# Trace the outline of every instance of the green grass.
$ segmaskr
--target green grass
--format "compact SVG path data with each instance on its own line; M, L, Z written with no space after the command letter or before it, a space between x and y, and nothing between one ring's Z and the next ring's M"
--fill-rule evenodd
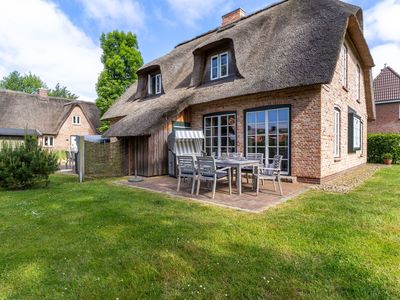
M111 184L112 180L100 180L78 184L73 176L53 176L50 188L16 192L0 192L0 299L271 299L331 299L346 298L369 299L399 299L400 292L400 166L383 169L366 184L348 195L341 195L312 191L259 215L246 213L175 199Z

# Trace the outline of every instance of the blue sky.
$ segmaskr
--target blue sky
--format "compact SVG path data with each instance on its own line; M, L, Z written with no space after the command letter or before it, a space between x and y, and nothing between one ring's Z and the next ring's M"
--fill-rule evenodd
M51 86L58 82L67 86L84 99L96 99L95 85L98 74L101 70L99 40L100 33L117 29L136 33L144 60L147 62L170 51L177 44L220 25L222 15L241 6L248 14L277 1L263 0L0 0L0 11L5 12L0 20L0 77L15 69L21 72L32 72L39 75ZM399 28L400 0L367 1L347 0L363 8L366 28L366 36L377 65L375 75L385 62L400 70L400 35L392 29Z

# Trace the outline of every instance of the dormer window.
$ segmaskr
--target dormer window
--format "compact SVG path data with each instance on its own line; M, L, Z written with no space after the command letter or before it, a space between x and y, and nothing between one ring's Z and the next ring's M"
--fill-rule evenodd
M72 119L72 124L75 125L79 125L81 124L80 120L80 116L73 116Z
M225 52L211 57L211 80L215 80L229 76L228 75L228 54L229 53Z
M148 94L151 95L158 95L162 93L162 79L161 74L157 74L153 75L148 75Z

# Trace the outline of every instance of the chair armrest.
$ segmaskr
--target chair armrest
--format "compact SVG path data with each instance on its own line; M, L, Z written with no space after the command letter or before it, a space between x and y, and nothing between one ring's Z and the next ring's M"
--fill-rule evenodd
M224 168L216 170L218 171L226 171L231 170L231 167L226 167Z

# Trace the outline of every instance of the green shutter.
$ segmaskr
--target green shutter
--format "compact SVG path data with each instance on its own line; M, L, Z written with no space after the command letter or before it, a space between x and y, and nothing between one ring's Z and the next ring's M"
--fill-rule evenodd
M353 143L354 141L354 115L353 113L349 113L348 116L348 152L350 153L354 153L354 147Z

